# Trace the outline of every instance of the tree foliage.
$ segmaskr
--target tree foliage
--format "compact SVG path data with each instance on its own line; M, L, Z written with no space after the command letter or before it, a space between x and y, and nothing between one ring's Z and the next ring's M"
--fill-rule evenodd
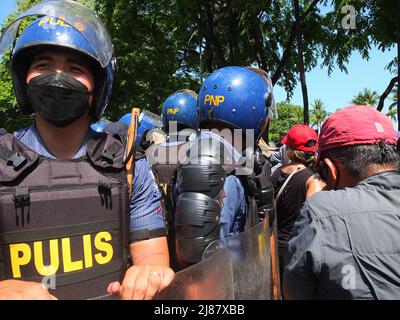
M377 92L367 88L366 88L361 92L360 92L353 98L351 102L354 104L359 105L367 105L375 108L376 107L379 100L379 96L378 96Z
M294 125L303 123L303 109L301 106L293 105L289 103L283 102L279 102L281 103L277 103L277 107L279 116L279 119L270 119L269 137L269 141L276 143L280 141L281 136L286 134Z
M135 107L159 113L163 102L169 95L180 89L186 88L198 91L199 81L196 77L193 68L187 62L185 50L195 50L193 38L196 31L193 27L193 12L197 12L194 3L179 0L141 1L134 1L116 0L114 1L96 1L96 9L105 23L113 39L119 67L119 72L116 78L111 104L108 110L108 116L116 118Z
M321 128L322 124L330 114L331 113L327 112L324 104L320 99L316 99L313 103L312 105L311 116L311 126L316 128L319 132Z

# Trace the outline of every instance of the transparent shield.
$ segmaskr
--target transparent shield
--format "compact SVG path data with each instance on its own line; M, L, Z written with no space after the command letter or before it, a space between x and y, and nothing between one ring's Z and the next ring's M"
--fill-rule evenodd
M279 263L278 248L277 244L278 240L277 223L277 218L275 217L272 228L270 230L271 233L270 238L271 261L272 274L273 292L273 297L275 300L279 300L282 298L281 287L281 282L279 268Z
M157 300L231 300L234 298L233 285L233 276L231 255L227 247L221 250L215 251L213 255L200 262L175 274L175 277L170 286L165 289L154 298Z
M162 128L163 126L161 118L161 116L157 115L152 112L145 110L144 109L141 113L139 121L140 121L143 119L144 119L150 123L156 128Z
M114 55L114 51L110 36L107 30L99 18L88 8L76 2L68 0L51 0L37 4L21 14L7 27L1 36L0 41L0 59L13 44L16 38L21 21L27 17L44 15L54 17L63 20L83 35L91 45L95 51L103 68L107 66Z
M232 257L234 292L234 300L241 300L246 299L255 300L269 300L273 298L272 291L272 274L271 265L268 220L267 217L264 221L245 231L236 236L215 241L208 246L203 255L204 260L205 259L224 249L228 249Z

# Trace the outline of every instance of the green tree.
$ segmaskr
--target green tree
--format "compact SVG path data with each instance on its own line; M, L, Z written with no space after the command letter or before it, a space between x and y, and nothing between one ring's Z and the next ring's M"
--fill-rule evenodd
M162 0L158 1L134 1L117 0L113 1L96 1L96 9L110 32L114 42L119 66L119 72L116 78L111 103L107 111L107 116L114 119L131 110L133 106L159 113L163 102L168 96L179 89L187 88L198 92L199 82L194 69L190 66L186 51L196 51L195 42L196 30L193 26L196 22L196 4L191 2Z
M389 106L388 112L385 114L393 121L397 121L397 112L396 107L397 103L393 103L393 104Z
M322 124L329 115L330 114L326 111L325 106L321 100L317 99L313 102L312 106L311 115L311 122L313 127L315 126L319 132L321 128Z
M351 103L358 105L367 105L375 108L379 100L379 98L377 92L370 89L365 88L362 92L360 92L352 99Z
M386 115L390 118L395 122L397 121L397 109L398 91L398 85L393 89L391 99L394 102L389 106L387 114Z
M356 0L351 3L356 3L357 11L357 19L361 18L363 21L367 21L367 24L364 23L362 32L368 37L368 45L373 44L383 51L397 46L397 56L392 61L388 61L387 69L388 69L394 74L398 74L390 82L387 88L381 98L377 110L382 111L385 99L392 89L394 84L400 80L400 20L398 17L398 12L400 12L400 0ZM400 115L400 99L398 96L397 103L397 114ZM398 129L400 130L400 123Z
M303 123L303 108L300 106L294 105L284 102L278 102L277 106L279 117L279 119L271 119L270 122L269 140L276 143L280 141L280 137L288 132L294 125Z

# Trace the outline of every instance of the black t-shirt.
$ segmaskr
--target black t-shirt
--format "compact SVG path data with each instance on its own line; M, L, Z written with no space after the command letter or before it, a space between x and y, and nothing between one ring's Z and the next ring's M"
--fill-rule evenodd
M279 254L284 256L286 254L289 238L294 226L296 220L302 206L306 199L306 182L313 173L310 168L306 168L293 175L289 182L285 187L276 204L278 233L278 248ZM283 167L277 169L271 177L271 181L274 188L274 195L276 197L281 187L289 176L289 174L282 172Z

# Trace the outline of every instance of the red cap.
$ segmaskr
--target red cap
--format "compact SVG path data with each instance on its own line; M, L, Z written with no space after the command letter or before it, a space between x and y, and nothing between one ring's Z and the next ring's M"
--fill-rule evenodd
M298 124L291 128L287 134L281 141L282 144L286 144L293 149L297 150L313 152L316 152L317 148L317 143L318 137L317 133L313 129L306 125L302 125Z
M385 140L387 144L396 144L397 140L396 134L391 120L384 114L369 106L352 105L334 113L325 121L321 129L319 140L319 153L330 149L347 146L358 145L378 144L381 140Z

